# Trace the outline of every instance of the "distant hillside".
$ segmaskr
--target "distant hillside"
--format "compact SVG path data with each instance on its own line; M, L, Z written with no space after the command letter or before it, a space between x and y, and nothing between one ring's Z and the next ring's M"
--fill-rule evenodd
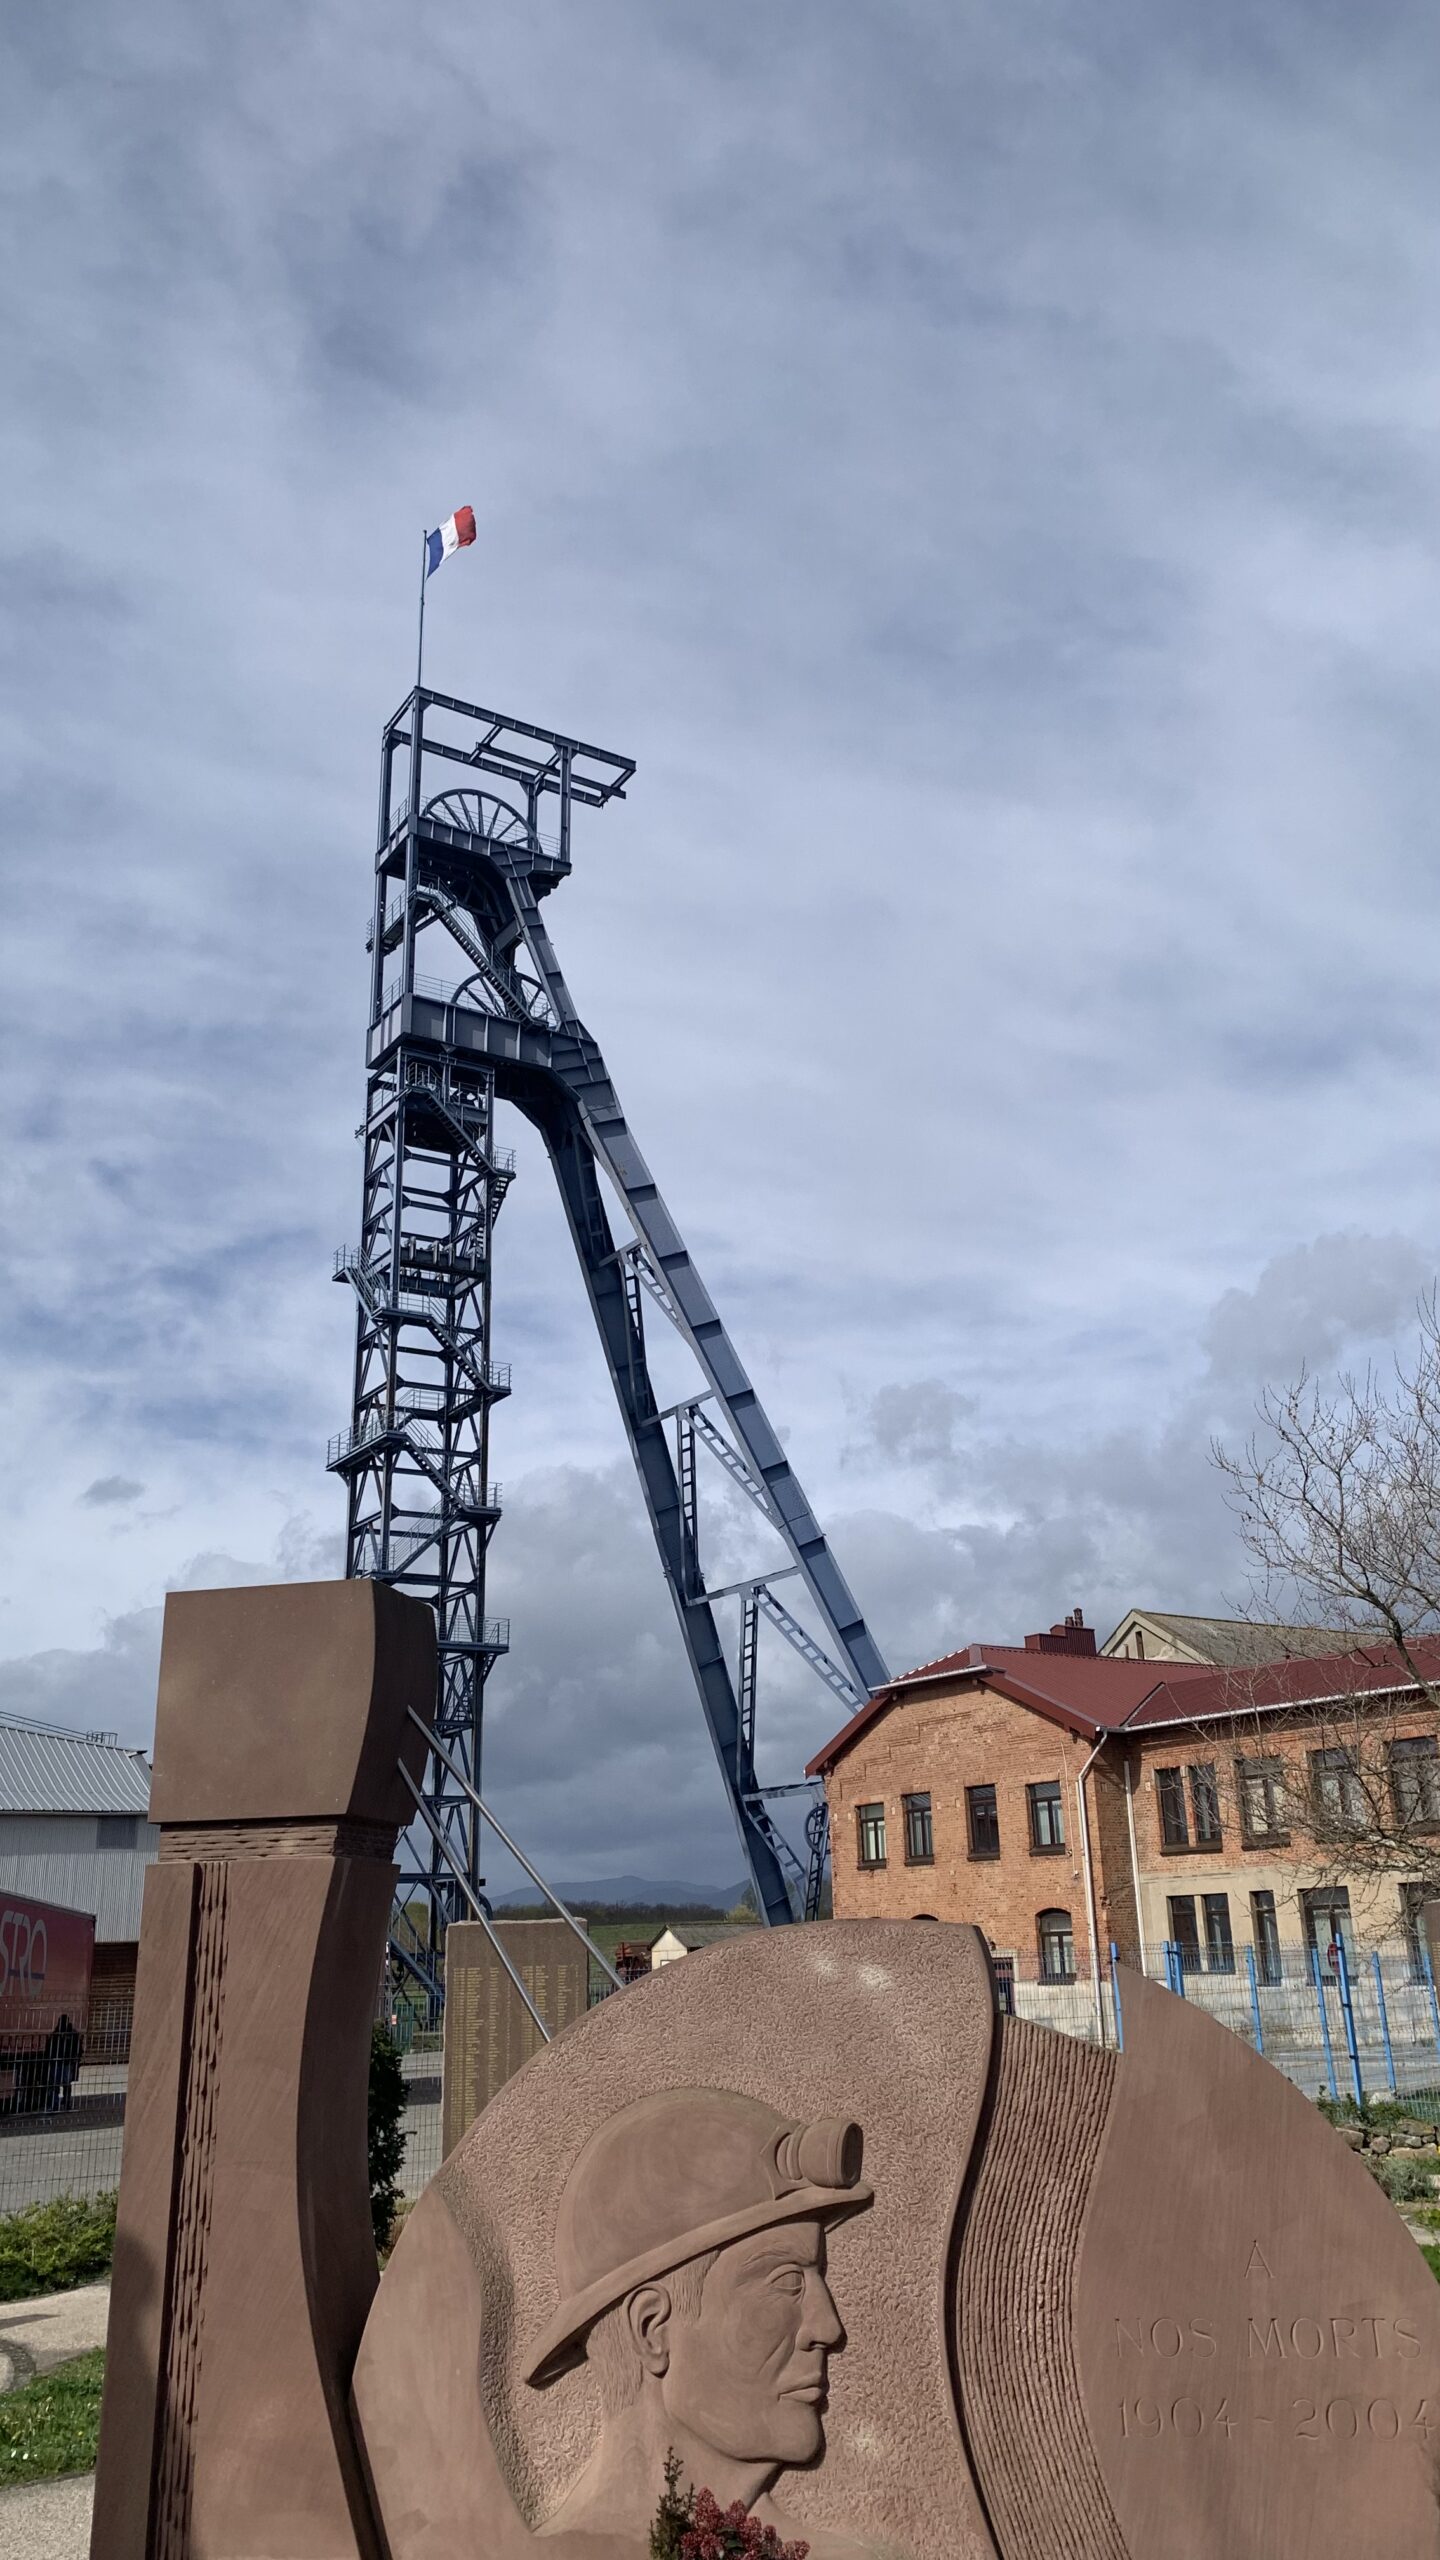
M632 1913L651 1910L666 1916L688 1913L721 1917L739 1902L747 1887L744 1878L729 1886L711 1886L693 1881L659 1880L635 1874L602 1876L583 1882L556 1880L555 1890L572 1910L596 1913L602 1907ZM529 1885L492 1898L496 1912L538 1906L543 1899Z

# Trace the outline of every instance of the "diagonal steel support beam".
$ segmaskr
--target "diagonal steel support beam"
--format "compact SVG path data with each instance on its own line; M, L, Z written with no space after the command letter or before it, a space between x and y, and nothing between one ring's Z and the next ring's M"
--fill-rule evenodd
M625 1987L621 1978L575 1916L540 1874L487 1805L468 1777L435 1738L432 1724L422 1720L412 1708L407 1711L410 1721L426 1734L435 1756L517 1862L598 1964L617 1989Z
M688 1588L683 1502L666 1426L661 1420L641 1336L635 1323L624 1257L617 1257L591 1149L578 1110L569 1098L553 1091L542 1103L517 1095L545 1136L646 1504L666 1581L752 1881L761 1918L768 1924L786 1923L794 1916L776 1832L762 1809L746 1801L755 1776L743 1739L737 1699L713 1612L703 1592Z
M416 1809L471 1909L472 1915L482 1926L505 1970L542 2037L548 2044L551 2033L496 1931L484 1904L469 1881L464 1865L433 1815L424 1794L404 1767L399 1770L415 1803Z
M614 1184L642 1248L639 1271L649 1270L676 1308L678 1322L725 1414L734 1439L780 1533L805 1576L813 1599L861 1699L886 1681L887 1669L787 1457L636 1143L597 1044L580 1023L529 882L520 877L509 884L515 914L534 966L566 1035L549 1040L552 1068L576 1107L588 1144Z

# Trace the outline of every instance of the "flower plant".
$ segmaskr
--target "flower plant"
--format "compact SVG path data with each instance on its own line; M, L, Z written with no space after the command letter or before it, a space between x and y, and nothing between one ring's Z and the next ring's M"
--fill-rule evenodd
M671 2450L664 2465L664 2487L649 2538L650 2560L807 2560L809 2546L805 2541L783 2542L773 2526L764 2523L737 2501L723 2511L708 2488L681 2490L679 2457Z

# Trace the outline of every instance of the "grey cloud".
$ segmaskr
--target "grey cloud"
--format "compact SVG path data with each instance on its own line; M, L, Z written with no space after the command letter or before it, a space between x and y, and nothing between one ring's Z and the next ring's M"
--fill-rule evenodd
M1325 1234L1270 1261L1253 1287L1225 1291L1207 1323L1204 1336L1212 1378L1253 1387L1284 1384L1305 1365L1327 1369L1355 1346L1388 1342L1408 1327L1421 1292L1434 1281L1433 1265L1411 1236L1350 1233Z
M1208 1365L1187 1379L1178 1365L1146 1416L1087 1432L1057 1408L1043 1431L972 1422L960 1447L927 1427L927 1416L948 1418L942 1382L879 1389L868 1408L868 1447L891 1467L903 1502L930 1515L930 1525L870 1517L850 1531L876 1582L875 1621L884 1630L899 1616L909 1659L921 1629L934 1652L974 1639L1012 1642L1078 1603L1103 1634L1132 1605L1233 1612L1248 1599L1248 1571L1209 1451L1215 1432L1241 1439L1254 1422L1256 1396L1265 1383L1284 1383L1306 1360L1323 1374L1404 1332L1430 1271L1413 1238L1351 1235L1324 1236L1271 1259L1250 1288L1226 1291L1199 1330Z
M0 1712L86 1730L115 1729L123 1742L149 1747L153 1738L163 1607L157 1603L108 1618L94 1645L49 1645L29 1655L0 1660ZM307 1517L286 1521L268 1560L248 1560L218 1549L195 1553L166 1577L166 1587L179 1591L330 1577L343 1571L343 1540L317 1529Z
M341 1503L322 1461L348 1407L351 1310L325 1275L355 1216L375 732L411 668L420 524L472 499L482 541L433 585L428 663L436 681L639 756L626 804L577 826L576 868L551 921L643 1144L893 1659L1046 1621L1062 1606L1223 1592L1231 1552L1199 1450L1243 1422L1258 1378L1397 1326L1433 1257L1434 943L1440 900L1429 734L1440 512L1431 279L1440 250L1421 11L1113 9L739 5L708 13L544 0L486 33L441 8L417 50L377 1L205 13L88 1L7 27L8 205L27 250L4 278L3 546L11 1198L1 1391L15 1444L45 1449L0 1620L17 1661L72 1646L78 1687L114 1676L73 1629L124 1624L190 1553L269 1558L292 1515L294 1570L333 1565ZM519 1493L495 1544L496 1587L515 1577L516 1650L494 1686L496 1766L558 1836L721 1817L637 1519L586 1545L618 1433L543 1162L532 1146L500 1227L496 1351L517 1364L495 1462ZM72 1489L120 1467L152 1489L153 1517L74 1503ZM777 1669L775 1766L815 1737ZM574 1791L610 1743L624 1772L587 1827Z
M77 1499L86 1506L97 1507L131 1503L143 1495L146 1489L142 1481L115 1474L93 1480Z
M162 1610L158 1606L130 1612L109 1622L98 1645L91 1647L50 1646L28 1657L0 1661L0 1708L6 1715L57 1724L81 1731L110 1730L126 1743L147 1746L152 1738Z
M902 1384L896 1383L880 1388L871 1399L866 1420L866 1442L884 1457L913 1463L954 1465L957 1459L956 1436L958 1425L973 1418L977 1410L976 1398L961 1395L936 1378Z

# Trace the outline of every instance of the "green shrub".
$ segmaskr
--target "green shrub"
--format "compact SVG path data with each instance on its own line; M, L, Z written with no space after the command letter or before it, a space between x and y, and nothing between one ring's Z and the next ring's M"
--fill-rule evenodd
M0 2399L0 2484L9 2485L86 2471L95 2465L105 2358L103 2349L95 2349L32 2379Z
M403 2120L406 2104L406 2088L400 2051L387 2027L377 2021L372 2031L368 2103L368 2157L372 2222L377 2250L385 2250L400 2197L400 2180L405 2151Z
M1440 2249L1432 2244L1421 2244L1421 2252L1434 2275L1440 2281Z
M1374 2131L1391 2131L1404 2128L1426 2127L1433 2132L1435 2123L1433 2096L1426 2094L1403 2099L1386 2097L1367 2096L1363 2119ZM1352 2101L1350 2120L1354 2120L1355 2114Z
M1402 2153L1383 2155L1369 2153L1364 2155L1367 2165L1392 2202L1433 2202L1436 2194L1431 2182L1436 2172L1436 2163Z
M0 2301L13 2301L83 2285L108 2273L113 2258L117 2196L112 2192L91 2200L65 2196L0 2219Z

